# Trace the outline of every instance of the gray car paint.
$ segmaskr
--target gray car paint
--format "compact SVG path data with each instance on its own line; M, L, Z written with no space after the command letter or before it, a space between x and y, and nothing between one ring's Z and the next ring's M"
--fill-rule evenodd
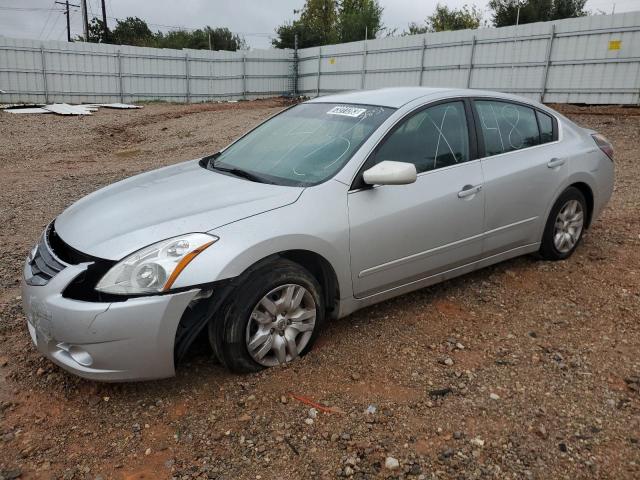
M594 218L598 216L613 190L613 164L595 145L588 132L546 106L511 95L473 90L435 89L411 87L347 93L310 100L316 102L372 104L397 108L333 179L307 189L260 184L204 170L193 161L134 177L101 190L74 204L55 221L58 232L67 243L88 254L116 260L137 249L172 236L195 231L209 231L220 239L191 262L173 285L180 288L236 277L262 258L286 250L306 250L324 257L334 269L339 287L338 316L344 316L360 308L539 248L545 221L555 200L566 187L579 181L588 185L594 193ZM559 141L419 174L415 184L377 187L359 191L349 190L358 170L381 139L406 114L433 101L471 96L513 100L534 105L559 119L560 135ZM74 318L70 325L84 333L74 338L68 327L63 332L93 349L99 340L130 335L131 343L114 345L110 352L116 356L147 338L161 338L165 340L145 346L143 359L123 358L141 364L128 369L104 364L89 373L69 362L61 365L76 374L106 380L156 378L174 374L172 338L184 308L197 292L158 296L111 304L79 305L86 302L67 300L59 305L59 292L79 266L71 266L45 288L22 285L26 312L33 317L33 305L38 305L38 315L55 325ZM477 194L461 199L456 195L464 186L483 184ZM60 364L60 352L41 348L44 354ZM101 329L88 336L91 322L99 316ZM547 163L554 158L566 159L559 167L548 168ZM138 316L145 316L144 334L135 325Z

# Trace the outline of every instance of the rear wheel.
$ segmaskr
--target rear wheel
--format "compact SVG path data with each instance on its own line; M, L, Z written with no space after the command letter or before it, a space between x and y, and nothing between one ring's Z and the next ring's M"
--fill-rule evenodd
M209 325L209 338L214 351L224 365L235 372L253 372L260 369L290 362L305 354L311 349L323 320L325 310L320 286L316 280L306 269L289 260L279 259L262 266L252 273L245 282L236 289L231 298Z
M541 256L548 260L560 260L568 258L574 252L582 237L587 216L587 205L583 194L576 187L569 187L560 196L554 205L547 220L540 250Z

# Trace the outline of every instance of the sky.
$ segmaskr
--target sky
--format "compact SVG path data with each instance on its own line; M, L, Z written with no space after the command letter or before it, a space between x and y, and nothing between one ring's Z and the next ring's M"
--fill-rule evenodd
M269 48L277 26L294 18L294 9L301 9L305 0L105 0L109 26L114 25L116 18L122 19L128 16L137 16L145 20L153 31L159 30L166 31L179 27L192 29L209 25L213 27L226 27L244 37L251 48ZM63 7L52 0L0 0L0 35L12 37L46 40L66 40L66 20L62 13ZM399 32L405 30L409 22L420 22L433 12L438 0L378 0L384 9L383 18L384 25ZM620 12L640 10L640 0L588 0L586 6L590 11ZM491 17L487 8L488 0L439 0L451 7L459 7L467 3L476 5L484 11L486 20ZM82 33L80 8L71 8L71 24L72 36ZM88 0L89 17L101 15L100 0ZM70 4L79 5L79 0L70 0Z

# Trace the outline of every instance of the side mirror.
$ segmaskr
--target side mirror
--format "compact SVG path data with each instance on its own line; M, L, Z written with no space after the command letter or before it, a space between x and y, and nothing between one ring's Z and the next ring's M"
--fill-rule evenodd
M385 160L379 163L367 170L363 172L363 179L366 184L373 185L402 185L414 183L417 178L417 172L414 164L410 163Z

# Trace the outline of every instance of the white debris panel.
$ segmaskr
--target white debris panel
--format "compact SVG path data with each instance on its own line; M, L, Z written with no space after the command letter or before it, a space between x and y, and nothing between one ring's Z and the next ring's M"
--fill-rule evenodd
M143 108L140 106L120 103L104 104L94 104L72 105L64 103L58 103L54 104L24 107L14 105L3 109L6 113L23 114L35 114L54 113L60 115L90 115L101 107L117 109L134 109Z

